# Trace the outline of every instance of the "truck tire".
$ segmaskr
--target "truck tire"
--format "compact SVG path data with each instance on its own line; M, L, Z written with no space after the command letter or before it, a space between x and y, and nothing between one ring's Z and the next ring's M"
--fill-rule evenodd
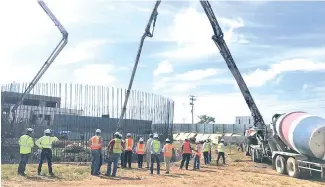
M257 162L256 151L256 150L252 148L250 149L251 151L251 159L253 162Z
M290 177L298 178L300 176L300 172L298 168L298 165L295 159L296 158L291 157L290 156L287 160L286 164L287 172Z
M286 174L286 162L284 157L280 155L277 155L275 162L276 170L279 174Z

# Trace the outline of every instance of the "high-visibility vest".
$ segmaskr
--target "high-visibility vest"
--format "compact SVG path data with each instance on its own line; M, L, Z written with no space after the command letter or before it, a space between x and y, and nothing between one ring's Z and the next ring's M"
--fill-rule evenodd
M125 150L130 151L132 151L133 147L133 139L131 138L127 138L125 141Z
M168 157L172 157L172 151L173 147L172 144L167 143L166 145L165 143L164 150L164 156Z
M59 140L58 138L54 136L55 137L47 136L42 136L42 137L38 139L35 143L39 148L47 148L51 149L52 147L53 142L55 142Z
M34 147L34 142L32 138L28 135L22 135L19 140L20 152L20 154L27 154L31 153L31 148Z
M201 156L201 145L199 143L196 147L197 150L196 154L197 156Z
M98 150L102 148L102 141L100 136L93 136L91 139L91 144L90 146L91 150Z
M122 153L122 149L121 140L117 138L114 139L115 141L113 148L113 153Z
M204 143L203 147L204 145L203 149L203 152L208 152L210 149L210 144L206 142L207 143Z
M191 148L190 142L189 141L185 141L183 144L183 154L191 154L192 153Z
M224 152L225 145L223 143L219 143L218 146L218 152Z
M158 153L160 148L160 142L157 140L153 140L152 144L153 142L153 149L155 153Z
M142 142L142 144L138 143L137 145L136 154L138 154L143 155L144 153L145 146Z

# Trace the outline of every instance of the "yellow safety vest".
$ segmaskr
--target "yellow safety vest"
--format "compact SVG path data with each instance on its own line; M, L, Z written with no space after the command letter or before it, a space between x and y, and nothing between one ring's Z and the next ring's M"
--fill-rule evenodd
M31 153L31 148L34 147L34 142L32 138L28 135L22 135L19 140L20 152L20 154L27 154Z
M58 138L54 136L55 137L47 136L42 136L42 137L38 139L35 143L39 148L47 148L51 149L52 147L53 142L55 142L59 140Z
M204 145L203 152L208 152L210 148L210 144L209 143L205 143Z
M158 152L160 148L160 142L157 140L153 140L153 151L154 149L155 153L159 153Z
M225 145L223 143L219 143L218 146L218 152L224 152Z
M113 153L122 153L122 151L121 140L117 138L114 139L115 141L113 148Z

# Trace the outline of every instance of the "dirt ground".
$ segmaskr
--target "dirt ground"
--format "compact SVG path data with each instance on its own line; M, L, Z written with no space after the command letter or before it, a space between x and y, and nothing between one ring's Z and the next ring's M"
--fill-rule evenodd
M76 187L119 186L127 187L136 186L155 186L159 187L186 186L235 186L239 187L256 186L283 186L318 187L325 186L325 181L320 179L316 180L295 179L287 176L278 174L267 165L254 163L244 156L242 152L238 153L236 152L226 157L227 165L221 166L217 166L214 164L208 166L204 166L198 171L192 171L192 164L189 170L179 170L179 163L174 164L169 175L164 174L165 170L163 165L160 177L155 174L152 177L147 169L118 169L117 178L101 176L96 177L89 175L90 171L89 166L68 164L54 164L54 171L57 177L41 176L36 176L36 165L27 165L27 177L16 176L17 165L2 165L1 172L2 186L10 187L23 186L44 187L42 186L53 187L69 186ZM44 164L43 171L47 174L47 168ZM102 173L105 173L106 166L102 166Z

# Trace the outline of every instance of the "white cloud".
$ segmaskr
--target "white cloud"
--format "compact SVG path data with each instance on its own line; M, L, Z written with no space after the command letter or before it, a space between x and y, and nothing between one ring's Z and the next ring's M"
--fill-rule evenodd
M108 41L104 40L91 40L89 41L84 41L81 43L73 47L71 47L62 51L62 53L58 56L56 60L58 60L53 64L54 66L59 65L64 65L76 63L86 60L88 60L92 59L96 57L98 48L100 47Z
M157 75L171 73L173 72L173 67L169 61L165 60L159 63L157 68L154 70L153 75L155 76L159 76Z
M286 72L299 71L324 71L325 69L325 62L323 63L314 62L306 59L293 59L289 60L286 60L278 62L280 63L273 64L268 68L270 69L264 70L258 69L252 72L245 75L244 74L244 79L248 86L251 87L259 87L265 84L266 82L271 80L282 73Z
M198 83L200 82L204 83L204 79L211 77L219 73L219 70L212 68L206 68L208 69L198 70L193 70L183 73L173 75L175 76L164 77L155 80L153 87L154 90L163 90L169 92L173 92L177 91L182 92L180 91L185 92L189 90L197 87L201 84Z
M109 64L93 64L91 65L86 65L74 71L74 77L77 82L82 84L99 85L105 85L112 86L112 84L116 84L117 83L117 79L116 77L112 75L114 71L115 67L113 65Z
M184 59L193 58L197 58L214 54L219 54L218 49L211 38L213 35L213 31L209 21L207 17L204 13L199 13L195 8L190 7L183 10L174 17L173 24L169 27L167 32L169 36L165 37L170 41L176 41L178 44L178 48L170 51L163 52L162 55L166 58L180 58ZM224 38L228 45L231 45L231 43L248 43L248 40L241 34L236 34L234 30L241 27L244 27L244 21L240 18L232 19L220 17L218 20L224 32Z

